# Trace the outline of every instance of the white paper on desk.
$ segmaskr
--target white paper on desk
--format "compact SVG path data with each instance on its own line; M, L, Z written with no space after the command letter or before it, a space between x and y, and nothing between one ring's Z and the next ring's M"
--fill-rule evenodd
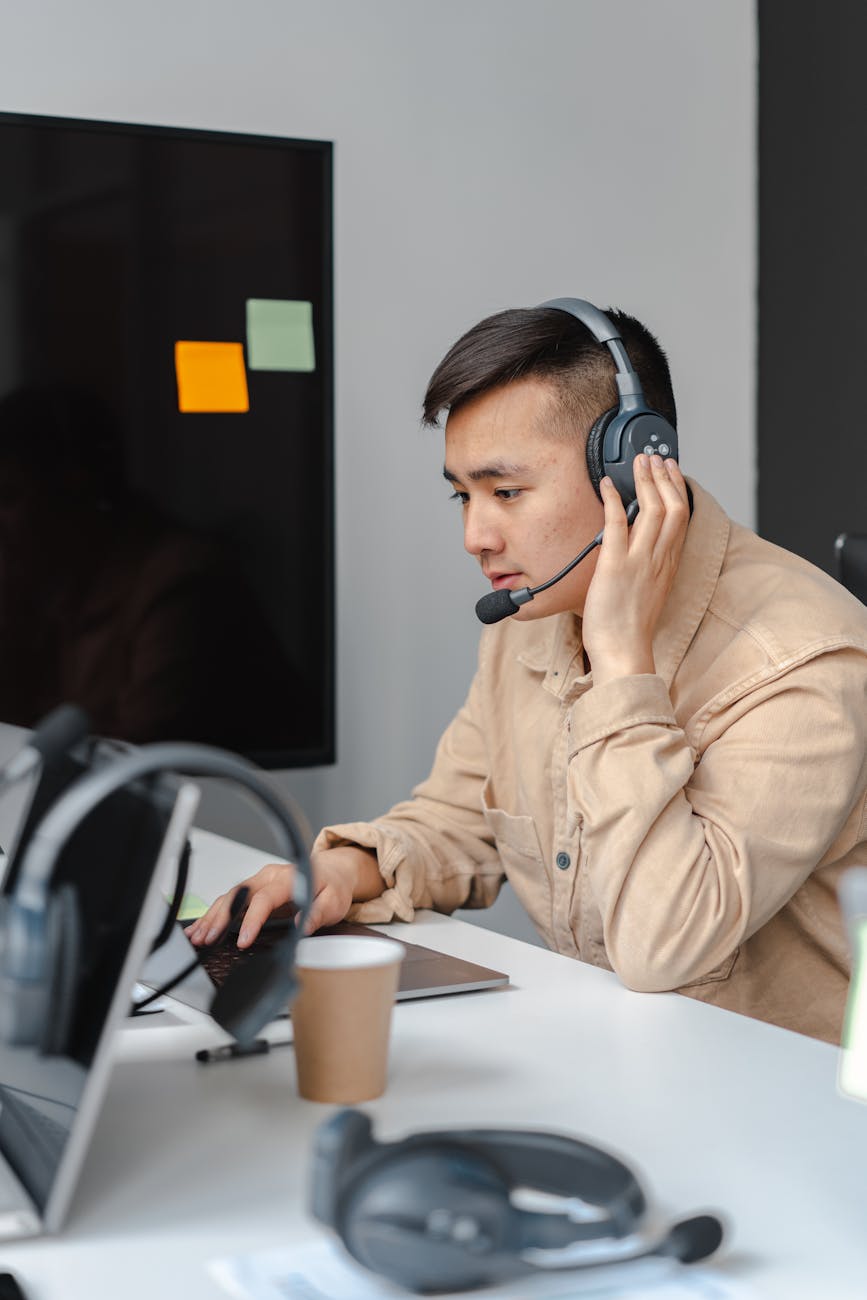
M132 995L134 1002L138 1002L152 995L153 990L147 986L137 982L133 986ZM165 998L158 998L149 1003L148 1007L148 1011L154 1014L166 1010L167 1006Z
M341 1249L328 1240L318 1240L312 1244L215 1259L208 1265L213 1278L236 1300L388 1300L399 1296L406 1300L409 1293L359 1268ZM758 1300L754 1291L707 1268L685 1267L659 1258L582 1273L537 1275L506 1286L452 1294L451 1300L575 1300L699 1300Z

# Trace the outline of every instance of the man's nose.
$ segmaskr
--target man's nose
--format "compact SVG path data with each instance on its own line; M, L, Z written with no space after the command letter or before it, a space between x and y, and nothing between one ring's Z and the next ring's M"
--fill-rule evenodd
M467 552L476 557L485 552L497 553L503 549L503 539L494 519L481 502L468 502L464 512L464 545Z

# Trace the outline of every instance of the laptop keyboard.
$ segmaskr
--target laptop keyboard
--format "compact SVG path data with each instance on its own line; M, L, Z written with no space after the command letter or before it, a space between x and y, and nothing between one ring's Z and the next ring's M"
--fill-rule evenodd
M69 1133L68 1128L47 1114L36 1105L5 1086L0 1085L0 1150L26 1188L39 1204L43 1204L51 1188Z
M238 950L236 932L228 932L212 951L199 954L200 962L216 987L220 987L234 969L245 963L254 953L269 950L284 934L286 930L282 927L262 931L250 949Z

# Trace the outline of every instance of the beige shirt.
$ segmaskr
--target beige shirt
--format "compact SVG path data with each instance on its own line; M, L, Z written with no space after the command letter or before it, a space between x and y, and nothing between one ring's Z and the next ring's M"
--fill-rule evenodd
M824 573L730 521L712 497L692 483L695 507L678 573L654 641L655 674L621 678L595 688L584 668L580 618L566 614L532 622L506 621L482 633L478 668L467 701L441 739L431 775L402 803L374 822L331 827L320 833L316 848L349 842L375 848L386 889L380 898L353 908L353 917L368 921L411 920L417 906L442 910L491 904L505 875L550 948L616 972L627 987L644 991L673 990L831 1041L839 1040L850 963L835 892L843 868L867 861L865 810L867 795L867 609Z

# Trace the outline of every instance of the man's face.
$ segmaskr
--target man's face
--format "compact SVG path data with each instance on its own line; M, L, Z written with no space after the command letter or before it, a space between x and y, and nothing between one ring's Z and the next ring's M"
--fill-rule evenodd
M477 558L493 589L532 587L548 580L578 554L604 525L604 510L589 481L582 438L565 437L558 429L556 395L546 382L529 377L500 387L467 402L446 420L444 472L462 505L465 550ZM562 581L521 607L515 617L524 621L570 610L581 615L599 551L594 551Z

